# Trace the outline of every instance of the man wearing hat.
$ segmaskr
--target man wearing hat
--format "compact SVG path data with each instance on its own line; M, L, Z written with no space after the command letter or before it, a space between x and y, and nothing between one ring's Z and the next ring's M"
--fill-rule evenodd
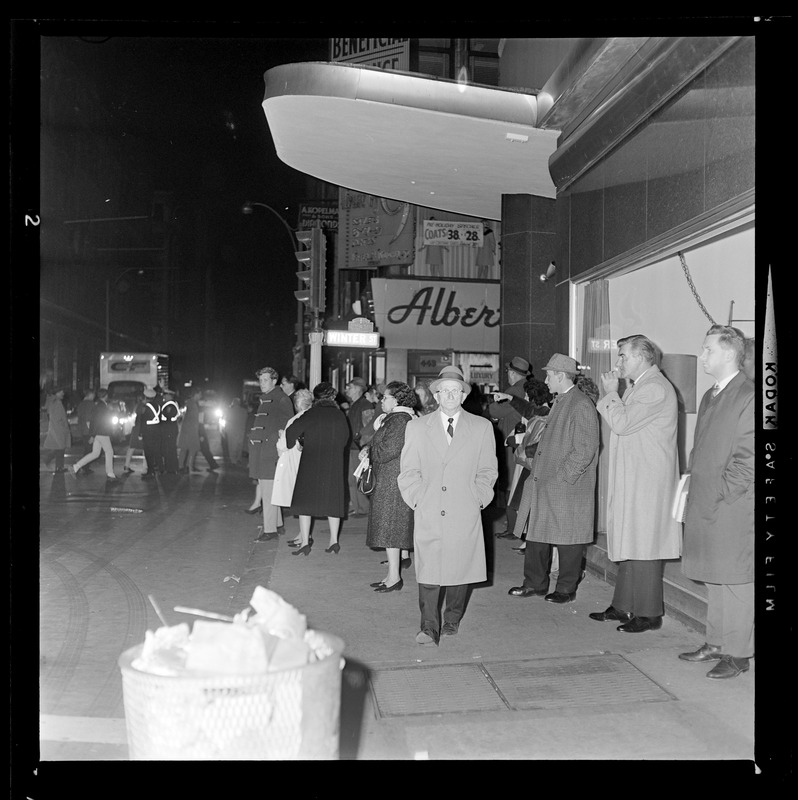
M141 433L147 471L142 475L142 479L151 480L163 469L161 453L160 410L161 405L153 388L145 387L142 414Z
M456 635L466 606L469 584L486 581L487 575L481 512L493 499L493 487L498 476L495 437L490 421L463 410L461 406L471 388L458 368L448 365L429 386L439 407L436 411L408 422L401 456L398 486L404 500L414 511L414 540L416 576L419 588L420 630L416 637L418 644L438 644L440 635ZM440 610L440 596L443 589L444 595L443 621Z
M506 364L507 386L504 391L505 394L525 400L524 383L531 373L532 369L530 362L520 356L515 356ZM521 414L511 406L509 402L494 402L490 403L488 408L490 416L495 421L501 436L502 443L506 443L508 438L515 432L515 428L522 419ZM503 448L503 458L500 467L500 475L497 487L497 495L506 502L510 499L506 496L509 491L515 469L514 452L513 448L505 444ZM508 528L497 535L501 538L513 538L513 531Z
M359 377L353 377L345 387L345 393L351 403L347 413L350 430L350 441L348 475L348 482L350 498L350 516L357 517L366 516L369 512L369 499L357 489L357 480L353 474L360 464L359 452L362 446L360 442L360 434L366 423L367 412L374 410L375 404L370 401L366 395L368 385L364 379Z
M511 588L508 594L520 597L545 596L546 601L557 603L572 602L581 575L585 546L594 540L595 489L599 442L599 419L593 402L574 385L579 371L577 362L571 357L555 353L544 368L548 389L556 396L535 454L530 475L525 482L516 524L516 535L520 536L528 520L525 555L523 585ZM548 593L553 545L557 548L559 559L559 573L554 593Z

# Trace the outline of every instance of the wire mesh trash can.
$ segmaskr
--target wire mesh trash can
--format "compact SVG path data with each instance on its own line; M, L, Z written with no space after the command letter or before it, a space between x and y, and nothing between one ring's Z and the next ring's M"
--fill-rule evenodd
M244 675L218 675L206 677L156 675L135 668L131 665L142 654L142 644L125 651L118 661L122 673L124 706L130 760L325 760L338 758L341 682L344 642L331 634L316 632L333 651L326 658L295 669Z

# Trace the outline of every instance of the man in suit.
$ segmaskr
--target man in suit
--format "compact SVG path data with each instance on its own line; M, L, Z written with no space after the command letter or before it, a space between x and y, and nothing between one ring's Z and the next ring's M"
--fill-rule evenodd
M458 368L450 366L443 369L429 387L439 406L437 411L411 421L406 427L405 440L400 460L399 489L404 500L414 511L414 542L421 622L416 641L420 644L438 644L440 635L456 635L466 607L469 584L486 581L487 573L481 511L493 499L493 487L498 475L495 439L490 421L463 410L461 406L471 388ZM442 627L439 605L442 590L445 595Z
M678 411L676 392L657 366L658 350L651 340L640 334L618 339L619 352L615 371L602 373L601 380L605 395L597 404L598 411L610 426L607 516L608 559L619 564L612 604L603 612L594 612L588 616L597 621L621 621L618 631L638 633L661 628L664 611L662 575L665 560L679 558L681 543L679 526L671 516L671 505L679 478L677 441ZM618 393L620 377L628 383L622 398Z
M355 377L345 386L345 393L351 403L347 415L351 434L349 450L348 483L350 499L350 507L349 517L360 517L367 516L369 512L369 499L357 489L357 480L353 474L359 465L360 461L359 455L361 447L359 437L365 423L364 416L369 411L373 412L375 405L366 397L367 383L363 378Z
M528 518L523 585L509 589L509 595L524 597L545 595L545 600L556 604L573 601L582 571L582 563L586 545L594 540L595 483L599 441L599 422L594 403L574 385L578 374L578 364L573 358L555 353L544 367L547 387L557 397L546 419L546 426L537 447L530 475L525 483L516 526L516 532L522 531ZM559 554L559 571L555 592L548 593L552 546L556 546Z
M704 394L699 408L689 469L690 481L685 514L682 570L687 577L707 584L707 602L706 643L693 652L679 654L680 659L692 662L717 662L706 674L710 679L734 678L749 669L749 659L754 655L754 385L744 372L745 340L743 333L734 327L713 324L706 334L699 361L706 373L716 380L715 386Z

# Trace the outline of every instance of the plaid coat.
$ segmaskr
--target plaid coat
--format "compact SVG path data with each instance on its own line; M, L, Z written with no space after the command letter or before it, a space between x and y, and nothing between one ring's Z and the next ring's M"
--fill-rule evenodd
M595 488L599 441L599 420L594 403L576 386L558 397L546 419L547 423L536 451L531 471L525 482L514 533L520 537L528 518L527 540L556 545L590 544L594 538Z

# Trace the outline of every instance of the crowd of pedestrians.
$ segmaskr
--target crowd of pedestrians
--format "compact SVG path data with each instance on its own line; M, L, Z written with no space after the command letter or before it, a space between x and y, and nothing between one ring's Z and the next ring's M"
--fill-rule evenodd
M288 543L294 556L309 556L314 548L313 519L326 519L330 534L324 553L339 555L342 519L368 517L365 546L384 555L385 574L369 586L378 595L403 590L403 572L415 562L420 618L416 643L429 646L459 632L473 584L487 580L483 511L491 504L505 511L507 525L496 537L511 540L524 559L522 583L509 589L509 595L561 604L573 602L585 572L586 547L595 540L597 470L601 445L607 449L606 550L619 569L613 595L607 610L589 614L596 622L615 622L620 632L641 633L659 630L664 615L663 574L665 561L681 558L684 575L708 586L707 642L695 652L679 654L684 662L710 662L709 678L731 678L746 672L754 652L753 591L753 383L745 371L746 339L737 328L713 324L703 342L699 364L717 383L701 400L689 466L689 488L684 517L674 514L673 501L679 480L677 392L659 366L661 355L655 343L641 334L621 337L615 369L600 376L600 389L572 357L554 352L543 368L544 380L535 379L531 362L517 355L506 366L506 390L483 397L456 366L444 367L436 379L411 386L401 380L374 387L355 376L346 384L344 397L327 381L306 390L296 375L282 378L268 365L257 372L261 393L250 423L239 399L230 404L226 454L233 465L246 459L256 495L247 513L261 515L255 542L274 540L284 533L284 517L298 517L299 536ZM189 393L182 410L172 391L164 385L143 392L125 459L125 473L136 448L144 450L148 481L162 474L196 471L196 457L203 452L210 472L218 467L208 446L199 390ZM107 479L116 480L113 467L114 412L104 390L86 393L76 412L84 453L71 469L78 476L104 453ZM47 397L48 428L42 458L60 472L72 438L60 388ZM371 488L359 487L359 477L370 471Z

